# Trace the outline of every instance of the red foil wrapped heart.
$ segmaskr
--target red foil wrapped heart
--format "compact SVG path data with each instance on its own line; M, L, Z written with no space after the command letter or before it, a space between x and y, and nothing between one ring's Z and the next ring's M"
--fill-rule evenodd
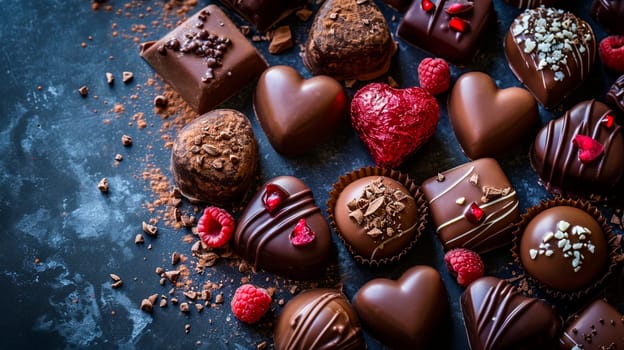
M358 133L362 141L367 147L377 165L388 167L398 167L404 160L433 136L439 119L440 111L437 100L422 88L414 87L403 89L395 89L384 83L372 83L365 86L356 93L351 104L351 121L354 128Z

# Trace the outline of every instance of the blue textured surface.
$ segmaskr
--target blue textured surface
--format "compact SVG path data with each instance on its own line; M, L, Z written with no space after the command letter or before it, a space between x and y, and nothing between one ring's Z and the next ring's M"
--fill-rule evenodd
M163 2L136 1L126 10L123 1L108 1L115 11L93 11L88 1L0 1L1 67L0 102L0 228L0 285L3 295L0 304L1 348L99 348L146 349L155 348L246 349L271 338L270 319L279 313L279 305L259 326L247 326L236 321L228 310L230 297L244 275L223 260L195 280L199 285L208 280L223 284L224 305L186 316L171 305L150 315L139 310L140 300L154 293L166 294L170 287L160 287L154 267L170 267L169 258L173 250L190 255L190 246L182 241L183 233L161 225L158 238L149 240L152 250L132 243L143 222L153 217L143 205L151 200L152 193L141 175L147 164L156 164L168 177L168 153L158 131L163 122L152 110L152 98L158 93L144 83L154 74L138 54L138 45L122 35L139 36L141 41L158 39L168 31L162 26L151 27L152 20L161 20ZM319 206L324 209L331 185L343 174L373 162L351 127L345 125L336 136L316 153L295 159L285 159L274 152L253 116L250 85L239 94L222 105L244 111L252 121L260 147L261 181L280 175L295 175L311 186ZM468 349L458 299L462 289L457 286L444 267L441 248L430 225L414 250L400 263L377 270L357 265L336 239L338 264L321 286L341 285L350 299L362 284L375 277L396 278L413 264L433 265L440 271L449 294L451 312L448 323L436 342L435 349ZM467 161L456 141L446 113L446 95L438 98L443 111L435 137L401 167L419 182L442 171ZM453 81L463 72L476 70L490 73L500 87L519 86L502 53L502 37L518 11L499 0L495 4L498 22L473 65L452 69ZM523 210L550 196L537 184L537 177L528 164L527 154L532 135L499 160L518 193ZM555 111L539 110L543 124L580 100L601 98L617 76L604 70L598 59L593 73L586 85ZM399 48L389 73L402 87L417 85L417 65L427 54L398 40ZM486 255L487 274L509 278L513 269L509 252L505 249ZM267 53L268 42L255 43L271 64L292 65L308 78L296 48L275 57ZM612 285L601 293L622 310L624 290L621 271ZM589 1L565 1L567 8L591 23L600 41L605 35L587 15ZM294 28L296 45L305 42L310 21L304 23L291 16L286 22ZM394 33L402 15L378 1ZM261 272L251 275L251 282L267 287L274 283L274 276ZM144 112L148 127L140 130L128 123L135 112ZM564 316L582 306L583 302L568 304L554 302ZM112 192L103 196L95 186L102 177L108 177ZM113 290L108 273L116 273L124 279L124 287ZM123 134L133 135L134 145L124 149L119 140ZM134 71L134 83L122 84L121 71ZM131 31L132 24L146 24L145 37ZM81 98L76 90L84 84L90 88L89 98ZM121 114L110 112L114 104L122 102L127 110ZM613 201L602 207L606 216L622 201ZM117 79L112 87L106 83L105 72L113 72ZM292 298L288 290L279 289L275 300ZM383 348L375 340L367 336L369 349ZM114 154L122 153L125 159L117 166L113 165ZM191 334L184 334L185 323L191 324ZM199 1L197 9L215 1ZM112 37L113 30L119 31L120 37ZM138 13L149 13L140 19Z

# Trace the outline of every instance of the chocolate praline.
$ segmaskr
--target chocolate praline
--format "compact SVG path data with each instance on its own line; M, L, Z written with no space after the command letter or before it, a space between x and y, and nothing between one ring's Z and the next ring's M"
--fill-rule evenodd
M483 158L459 166L441 173L424 181L421 187L425 197L428 202L433 222L436 228L436 232L445 250L463 247L481 253L487 252L511 243L513 224L519 221L520 217L518 200L514 189L497 161L491 158ZM479 218L471 213L482 211Z
M530 161L531 165L548 191L557 194L587 196L593 193L604 194L609 194L618 188L624 176L624 143L621 126L616 122L613 111L601 102L592 100L581 102L574 106L558 119L552 120L540 130L534 142L530 155ZM601 146L603 151L592 152L587 150L585 146L578 142L579 138L590 140L590 145ZM586 158L585 154L592 156Z
M483 40L482 39L488 26L492 24L495 16L492 0L477 0L468 2L463 0L455 0L425 1L415 0L411 4L400 23L397 32L397 36L409 43L435 55L446 59L456 64L465 64L470 62ZM426 7L422 4L427 4L432 7Z
M230 205L239 201L251 186L256 172L258 161L258 148L251 124L245 115L238 111L230 109L217 109L203 115L194 120L181 129L173 144L171 158L171 169L174 181L181 193L190 200L225 205Z
M258 31L265 31L275 24L306 4L307 0L220 0L220 2L239 13L243 18L255 26Z
M328 224L321 212L320 208L316 206L312 192L306 184L296 177L288 176L279 176L266 182L248 204L238 220L231 244L233 249L243 258L251 263L255 269L262 269L286 277L301 280L308 280L323 276L332 256L331 238ZM312 233L313 239L306 244L300 245L293 240L293 235L302 229Z
M564 350L571 350L575 349L592 350L619 349L624 348L624 316L616 309L603 300L599 299L593 302L583 310L580 314L575 316L573 321L566 329L560 339L559 349Z
M556 347L556 342L561 326L561 321L554 309L542 300L523 296L515 287L504 280L487 276L472 282L461 296L460 303L471 350L521 350L552 349Z
M606 97L606 101L613 109L621 111L619 112L624 112L624 75L621 75L612 85L609 90Z
M624 1L618 0L593 0L590 11L590 16L604 28L608 32L615 34L624 35L624 21L622 20L624 17Z
M579 291L592 286L606 271L608 260L608 245L605 235L601 226L592 215L579 208L565 205L551 207L541 211L530 220L522 231L519 244L519 258L522 266L529 275L542 284L557 291L570 292Z
M277 350L296 350L319 349L354 350L366 348L360 324L356 314L346 297L340 291L329 289L313 289L303 292L292 299L288 302L278 317L273 334L274 343Z
M209 111L232 96L262 73L268 66L266 61L243 35L235 24L215 5L209 5L192 16L158 41L147 42L141 46L141 55L167 83L171 85L194 110L201 114Z
M377 261L392 258L404 251L413 240L418 229L419 221L419 210L415 199L405 186L390 177L382 176L367 176L358 179L347 185L339 194L333 209L333 215L337 230L340 235L353 251L353 254L367 261Z
M553 8L539 7L535 9L528 9L514 19L507 33L504 44L504 50L509 66L514 74L528 89L543 106L547 108L555 107L583 83L589 75L596 57L597 45L593 30L589 24L571 13ZM560 35L563 31L567 35Z

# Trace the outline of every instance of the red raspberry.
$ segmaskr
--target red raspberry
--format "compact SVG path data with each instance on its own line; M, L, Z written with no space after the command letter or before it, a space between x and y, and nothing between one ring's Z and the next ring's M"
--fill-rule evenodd
M483 262L478 254L471 250L463 248L457 248L447 252L444 257L447 267L452 275L457 278L457 283L462 286L468 286L470 283L484 275L484 266Z
M599 51L601 60L605 66L619 73L624 73L624 35L612 35L614 36L609 36L603 39L600 43Z
M218 207L210 206L212 207L207 207L198 222L197 229L199 235L203 243L213 248L221 247L228 243L234 231L235 222L232 216L226 211Z
M450 72L448 64L444 59L438 58L425 58L420 63L418 67L418 78L419 76L420 87L424 89L434 96L445 92L449 89L450 81Z
M231 303L231 310L236 317L243 322L248 323L255 323L267 312L270 306L272 299L266 290L262 288L257 288L250 284L244 284L237 289Z

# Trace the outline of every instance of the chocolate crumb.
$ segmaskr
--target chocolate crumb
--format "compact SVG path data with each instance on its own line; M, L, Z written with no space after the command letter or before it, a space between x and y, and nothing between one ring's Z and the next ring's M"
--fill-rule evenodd
M155 269L155 273L159 275L162 275L164 273L164 269L162 267L158 267Z
M86 97L88 94L89 90L87 86L85 84L78 89L79 94L83 97Z
M441 182L445 181L445 177L442 173L438 173L436 179L437 182Z
M132 137L124 134L121 138L122 145L127 146L125 147L131 146L133 141L132 142Z
M141 302L140 307L141 310L146 312L151 313L153 310L153 305L149 300L145 299L144 298Z
M190 312L190 308L187 302L181 302L179 306L179 310L184 313L188 313Z
M143 235L139 233L135 237L135 241L134 239L135 244L140 244L144 243L144 239Z
M147 298L148 300L152 305L155 304L158 299L159 294L153 294L151 295Z
M117 275L113 273L110 273L109 276L110 276L112 280L116 282L121 280L121 278Z
M257 344L257 350L264 350L268 348L268 344L267 341L263 341Z
M157 234L158 228L154 225L149 224L144 221L142 223L142 229L143 231L151 236L156 236Z
M222 293L218 294L215 298L215 303L218 304L222 304L224 302L224 298Z
M174 265L178 264L180 261L180 256L178 252L173 252L171 256L171 264Z
M112 283L111 287L114 289L120 288L123 284L123 281L121 280L119 280L117 281L113 283Z
M248 36L251 32L251 28L247 25L243 25L239 27L240 32L245 36Z
M119 154L116 154L115 156L115 160L118 161L122 161L123 159L123 155Z
M161 298L159 305L162 308L166 307L168 304L167 299L163 298Z
M202 312L204 308L204 306L200 303L195 303L194 305L197 311L198 312Z
M97 186L99 190L103 193L107 193L109 190L109 184L107 178L102 178L99 182Z
M189 333L191 328L190 324L186 324L185 327L185 333L187 334Z
M166 96L162 95L157 95L154 99L154 101L153 102L155 107L160 108L166 108L168 105L168 100Z
M106 79L108 84L111 85L114 83L114 77L112 73L108 72L105 73Z
M279 27L274 31L273 36L268 49L270 54L278 54L283 52L293 47L292 34L289 26L285 25Z
M125 84L126 83L130 82L133 78L133 73L128 71L124 71L122 74L122 80Z

